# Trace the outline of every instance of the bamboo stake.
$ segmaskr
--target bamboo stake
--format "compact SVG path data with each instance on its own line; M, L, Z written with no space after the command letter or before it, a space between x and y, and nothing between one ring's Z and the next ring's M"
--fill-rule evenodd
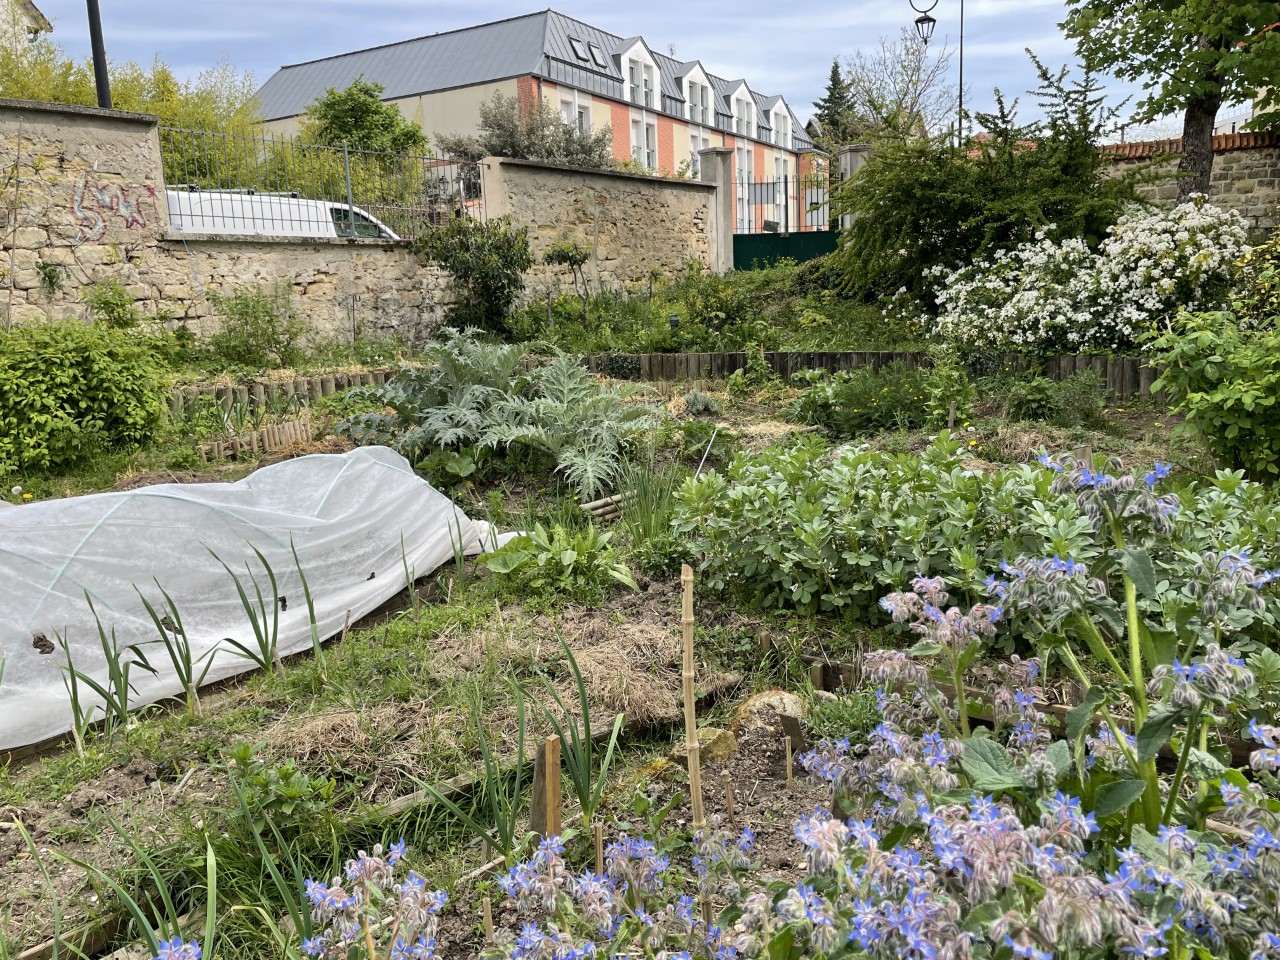
M490 899L486 896L483 901L483 919L485 935L485 942L487 946L492 946L494 942L494 929L492 913L492 907Z
M683 591L682 598L683 667L682 674L687 754L694 833L699 836L705 828L700 759L700 745L697 734L694 686L694 635L693 572L689 564L683 564L681 578ZM710 927L712 917L710 898L705 895L701 898L701 909L704 922Z
M788 735L785 739L786 753L786 768L787 788L788 792L794 791L793 762L793 751L792 738Z
M730 825L736 825L736 820L734 790L731 776L728 770L722 771L722 780L725 794L727 818Z
M693 570L686 563L682 568L681 580L683 589L682 605L683 663L682 675L688 763L694 831L699 831L705 826L700 763L700 748L696 725L694 689L694 647Z
M597 876L604 876L603 851L603 824L598 820L593 824L595 855L595 871Z

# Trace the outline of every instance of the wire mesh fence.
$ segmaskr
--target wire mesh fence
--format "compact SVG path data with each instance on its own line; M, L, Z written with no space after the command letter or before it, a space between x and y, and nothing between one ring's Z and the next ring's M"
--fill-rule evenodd
M480 163L451 161L422 154L399 153L311 143L295 138L264 133L247 135L164 127L159 131L171 226L177 232L205 234L410 239L459 215L484 220L485 210Z
M834 230L830 205L830 196L834 183L830 174L823 172L798 177L784 176L766 180L756 180L740 177L735 182L736 233L789 233Z

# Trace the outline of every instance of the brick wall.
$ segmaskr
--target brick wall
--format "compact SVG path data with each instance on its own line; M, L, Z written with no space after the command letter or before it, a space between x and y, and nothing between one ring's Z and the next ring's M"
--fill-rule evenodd
M1215 204L1237 210L1246 217L1255 228L1269 230L1280 224L1280 138L1269 132L1218 135L1213 140L1215 158L1209 196ZM1115 170L1141 170L1145 181L1139 188L1142 194L1153 200L1172 201L1177 197L1177 165L1181 151L1181 139L1109 145L1103 148Z

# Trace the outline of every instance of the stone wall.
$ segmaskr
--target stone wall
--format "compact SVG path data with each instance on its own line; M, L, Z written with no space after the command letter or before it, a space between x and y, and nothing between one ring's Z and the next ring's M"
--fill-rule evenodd
M208 295L258 285L290 289L295 306L319 336L349 336L354 331L426 337L438 327L447 297L447 276L435 265L421 263L405 245L373 241L204 237L170 233L155 118L118 112L0 100L0 241L0 328L37 319L87 316L85 293L95 283L117 280L144 312L172 317L200 333L211 332L216 322Z
M508 216L515 224L528 227L536 265L528 278L528 294L537 298L549 290L572 290L571 274L539 263L544 250L558 242L574 242L592 253L585 271L594 288L618 288L647 283L653 270L668 278L683 273L691 260L714 265L719 242L713 225L714 184L633 174L580 169L493 157L484 162L484 194L489 217Z
M1239 211L1255 229L1272 230L1280 223L1280 142L1273 133L1238 133L1215 136L1213 142L1215 157L1210 188L1210 199L1218 205ZM1177 165L1181 151L1181 140L1169 140L1107 145L1103 150L1117 171L1140 170L1144 181L1139 188L1144 197L1163 202L1171 202L1178 196Z

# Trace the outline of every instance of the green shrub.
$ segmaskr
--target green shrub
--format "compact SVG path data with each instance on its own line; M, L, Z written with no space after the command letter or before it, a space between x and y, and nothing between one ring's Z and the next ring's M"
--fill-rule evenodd
M219 331L210 337L209 345L214 357L224 365L255 370L294 367L304 358L299 343L307 330L307 324L295 311L288 288L283 286L275 289L260 287L242 287L230 295L211 294L209 298L215 312L221 319Z
M504 335L510 332L509 320L514 306L524 288L524 275L532 265L527 229L514 227L506 218L482 222L466 218L454 218L444 226L424 231L415 242L415 250L422 256L439 263L452 277L454 302L448 307L447 320L457 327L475 327Z
M862 367L850 372L841 372L808 388L792 405L790 415L799 422L824 427L841 437L855 437L891 429L911 429L923 426L929 421L926 401L929 372L924 369L911 369L896 361L882 368Z
M952 145L950 138L905 140L880 146L862 171L842 183L833 194L833 213L857 217L844 233L833 262L844 278L843 288L861 298L874 299L904 288L917 295L924 293L931 268L967 263L984 252L1007 248L1032 239L1039 228L1054 224L1063 237L1080 237L1096 245L1135 193L1133 177L1114 177L1095 143L1118 124L1119 108L1105 105L1092 74L1070 85L1063 74L1050 74L1037 62L1041 88L1036 91L1045 120L1022 125L997 93L997 111L992 114L976 114L976 125L988 135L979 151Z
M1222 466L1243 471L1256 479L1280 475L1280 328L1273 324L1245 330L1232 312L1183 315L1171 330L1153 342L1154 362L1165 370L1155 387L1166 392L1174 412L1184 415L1189 426L1196 431Z
M1097 426L1104 422L1103 416L1106 386L1102 377L1093 370L1079 372L1060 382L1040 375L1029 380L995 381L999 390L1004 393L1004 415L1009 420L1045 422L1064 427Z
M123 330L136 328L149 318L138 307L133 297L118 280L112 279L91 285L85 290L84 297L90 319L98 324L112 329Z
M134 333L68 321L17 327L0 335L0 472L68 467L99 450L137 447L152 440L164 408L167 386L156 357L153 340Z

